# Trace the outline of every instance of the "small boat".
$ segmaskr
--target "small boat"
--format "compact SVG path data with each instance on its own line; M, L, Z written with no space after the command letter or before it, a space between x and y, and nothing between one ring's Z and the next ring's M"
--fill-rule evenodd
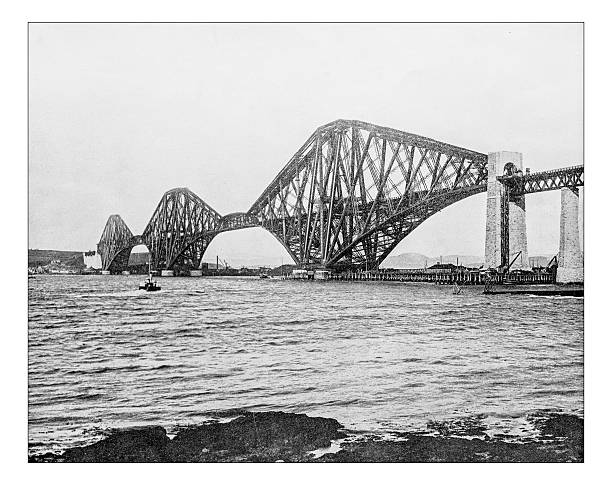
M157 283L156 281L153 281L151 272L150 261L150 257L149 260L149 276L142 285L138 285L140 290L151 291L157 291L161 290L161 288Z
M462 290L460 286L457 284L456 283L453 289L453 294L461 294Z
M158 282L154 281L150 278L149 278L141 285L139 285L139 289L147 291L157 291L161 290L161 287L156 283Z
M270 278L268 274L264 273L261 273L259 276L260 279L268 279Z

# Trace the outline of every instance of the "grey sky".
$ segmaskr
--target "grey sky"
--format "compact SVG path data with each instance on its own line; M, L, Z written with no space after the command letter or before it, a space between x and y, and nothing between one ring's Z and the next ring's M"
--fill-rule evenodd
M94 249L109 214L120 213L133 232L141 234L164 190L186 185L222 214L247 209L316 127L339 118L358 119L411 132L486 153L501 150L522 151L525 165L536 171L582 163L582 25L572 24L361 24L327 25L299 24L31 24L30 29L30 96L29 247L81 250ZM393 254L410 251L433 255L453 253L481 255L484 251L485 194L466 199L431 218L398 246ZM529 254L557 252L559 229L559 192L527 196ZM228 260L254 252L275 259L285 254L281 246L261 228L223 234L212 242L205 259L219 253Z

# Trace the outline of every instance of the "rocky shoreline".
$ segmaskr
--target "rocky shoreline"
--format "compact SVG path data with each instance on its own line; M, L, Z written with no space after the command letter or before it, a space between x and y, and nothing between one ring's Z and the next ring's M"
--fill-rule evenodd
M155 426L117 430L98 442L87 446L71 448L59 454L30 455L29 461L34 463L47 462L583 462L583 418L569 414L554 413L532 417L539 434L534 438L515 441L504 435L489 436L475 419L463 422L463 437L458 436L449 422L431 423L427 432L392 433L386 438L346 430L335 419L280 412L241 412L238 418L227 421L184 427L171 439L163 427Z

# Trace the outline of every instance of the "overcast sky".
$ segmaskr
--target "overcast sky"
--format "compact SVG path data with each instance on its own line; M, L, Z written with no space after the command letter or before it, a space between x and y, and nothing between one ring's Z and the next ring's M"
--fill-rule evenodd
M247 210L278 172L317 127L338 118L358 119L411 132L485 153L502 150L522 151L525 166L537 171L582 163L582 25L573 24L325 24L31 24L29 28L29 118L30 128L29 197L29 248L93 250L109 215L119 213L136 235L142 232L163 192L174 187L187 186L222 214ZM431 218L401 242L393 253L416 252L427 254L484 254L485 193L459 202ZM527 228L530 255L557 252L559 241L559 191L527 197ZM276 239L261 228L223 234L214 240L205 258L219 254L228 260L255 252L275 260L286 254Z

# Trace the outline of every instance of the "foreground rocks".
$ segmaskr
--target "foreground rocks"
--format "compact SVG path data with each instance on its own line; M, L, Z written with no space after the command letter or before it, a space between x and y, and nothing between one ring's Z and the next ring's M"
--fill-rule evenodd
M493 438L473 439L437 436L426 436L404 433L396 435L401 441L385 441L373 439L366 439L344 444L340 452L322 456L318 461L333 462L583 462L583 419L572 416L556 415L546 420L545 430L554 430L555 435L547 434L542 430L541 438L519 443L515 443Z
M88 446L72 448L60 455L50 454L29 457L31 462L272 462L280 461L289 462L317 461L322 462L583 462L583 419L572 415L558 414L537 417L536 423L541 438L519 443L509 443L500 438L490 438L483 433L481 438L470 439L451 436L447 431L435 436L426 436L416 433L396 433L397 441L382 440L374 436L348 437L336 420L282 412L266 412L258 413L242 412L240 417L227 423L204 424L183 429L171 440L163 427L156 426L117 431L101 441ZM341 440L341 450L335 453L328 453L317 457L312 451L330 447L332 440ZM433 428L447 429L438 422Z
M239 418L224 424L217 423L189 428L178 433L167 448L168 461L220 462L227 461L231 462L242 461L259 462L282 461L306 461L308 452L331 445L331 440L346 436L337 430L342 427L336 420L325 418L311 418L304 414L294 414L277 412L249 413Z
M30 461L93 462L234 462L308 461L307 452L330 446L332 440L346 436L337 430L342 426L334 419L308 417L307 415L278 412L266 412L258 413L242 412L240 417L226 423L217 423L188 427L180 431L173 439L169 439L164 428L157 426L116 431L111 436L91 445L69 449L61 455L48 454L30 457Z

